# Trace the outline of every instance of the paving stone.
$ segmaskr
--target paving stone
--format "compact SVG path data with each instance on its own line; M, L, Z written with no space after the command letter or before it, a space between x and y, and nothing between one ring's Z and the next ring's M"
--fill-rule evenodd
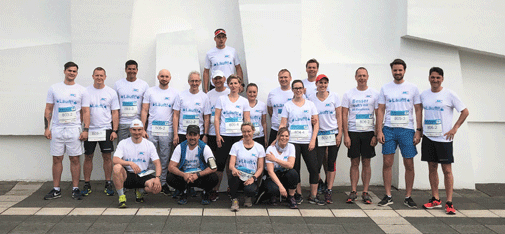
M148 216L134 216L130 222L131 223L157 223L161 222L164 223L167 221L168 217L168 216L150 215Z
M43 208L36 212L35 215L66 215L70 213L73 209L74 208Z
M134 215L119 215L121 216L113 215L101 215L96 221L96 223L129 223L133 219Z
M305 224L304 218L300 217L296 217L278 216L270 216L270 219L273 224L283 223L288 224Z
M344 233L346 232L343 226L342 225L330 224L307 224L307 226L311 232L312 233Z
M342 224L346 232L351 233L361 233L359 234L365 233L369 234L370 233L384 233L384 232L378 225L374 224L365 224L353 223L349 223L347 224Z
M483 225L467 225L460 224L456 225L449 225L453 228L460 233L494 233L492 230Z
M116 232L123 233L129 224L127 223L100 223L96 222L90 226L88 230L88 233L109 233Z
M229 209L217 208L207 208L203 210L203 216L235 216L235 213L248 213L249 210L242 209L238 212L233 212Z
M231 223L210 223L202 224L200 227L200 233L236 233L237 231L237 227L235 223L233 222Z
M435 224L413 224L413 226L421 232L424 233L442 234L443 233L458 233L457 231L448 225L441 223L443 224L437 224L439 223Z
M410 223L408 221L401 217L371 217L371 218L376 224L381 225L410 225Z
M305 217L334 217L334 216L331 210L327 209L323 210L315 209L302 209L304 210L300 210L301 215Z
M275 233L310 233L310 231L306 224L301 224L299 223L295 224L279 223L275 223L277 224L272 224L273 230L274 228Z
M235 212L235 215L238 216L268 216L268 212L267 209L253 208L255 209L250 209L244 210L247 212ZM244 211L243 209L242 211Z
M237 223L237 228L238 232L243 233L273 233L274 231L272 224L268 223Z
M13 229L12 228L11 233L45 233L49 231L55 224L56 223L28 223L22 222L24 223L21 223Z
M490 211L496 214L500 217L505 217L505 210L499 210L494 209L490 210Z
M204 225L208 223L235 223L236 221L235 217L223 216L203 216L201 220L202 225Z
M201 208L172 208L170 212L170 216L201 216L203 213L203 209Z
M501 183L490 183L486 184L475 184L476 188L477 189L482 192L490 196L491 197L500 197L504 196L503 190L504 192L505 190L505 184Z
M400 217L400 216L396 211L392 210L364 210L365 213L370 217Z
M36 213L36 212L42 208L38 207L22 208L21 208L11 207L3 212L1 215L32 215Z
M304 220L306 224L339 224L337 221L343 218L327 217L303 217L303 221Z
M85 222L77 223L61 223L61 222L56 224L50 229L48 233L84 233L94 224L92 223L83 223Z
M300 211L297 209L283 209L269 208L268 211L269 216L293 216L291 217L297 216L301 216Z
M16 204L16 202L0 202L0 208L8 208Z
M74 215L66 215L61 221L60 219L60 223L93 223L99 219L104 217L97 215L78 215L80 216Z
M115 216L122 215L120 216L127 215L134 215L137 213L138 209L136 208L121 208L123 209L117 208L108 208L101 214L104 215L111 215Z
M408 221L411 224L415 226L419 224L423 224L422 225L426 224L430 224L435 226L442 225L447 225L439 219L434 217L405 217L404 219Z
M458 224L465 225L477 225L478 223L474 220L470 218L464 217L457 218L447 217L439 217L438 219L446 224L451 225L460 225Z
M32 216L30 215L0 215L0 221L3 222L21 222L25 220L30 217Z
M470 218L474 221L480 224L498 225L504 224L505 226L505 219L503 218Z
M162 230L165 224L164 222L155 222L145 223L141 222L143 223L130 223L125 230L125 232L136 232L134 233L143 232L156 232L160 233Z
M21 223L22 222L14 222L0 221L0 233L7 233Z
M425 210L419 209L411 209L409 210L396 210L396 211L400 216L405 217L434 217L433 215Z
M492 212L488 210L457 210L461 213L468 217L499 217L499 216Z
M417 233L421 234L422 233L413 226L409 224L407 225L387 225L383 224L378 226L386 233Z
M170 212L170 209L164 208L140 208L136 214L137 216L141 216L145 215L150 216L168 216Z
M106 208L75 208L68 214L71 215L100 215L104 212Z
M267 216L236 216L236 223L239 224L256 224L269 223L271 222L269 217Z
M332 211L335 217L368 217L366 213L362 210L358 209L332 209Z
M455 218L466 217L465 215L461 213L456 209L456 214L452 215L450 215L446 214L445 210L437 209L434 209L430 210L426 210L435 217L451 218Z
M61 215L42 215L40 216L34 215L29 217L22 222L27 223L57 223L61 221L65 216Z
M501 233L501 234L505 233L505 225L484 225L488 228L492 230L497 233Z

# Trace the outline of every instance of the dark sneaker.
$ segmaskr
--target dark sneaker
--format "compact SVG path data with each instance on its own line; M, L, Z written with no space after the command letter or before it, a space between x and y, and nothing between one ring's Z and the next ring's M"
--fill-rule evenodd
M326 202L322 200L319 199L317 195L314 197L309 196L308 198L308 202L311 204L322 205L326 205Z
M207 191L202 191L202 199L201 204L204 205L208 205L212 202L211 201L209 197L209 193L205 192Z
M125 208L127 207L126 202L126 197L125 195L121 195L120 197L119 195L119 208Z
M72 198L76 200L82 200L82 196L81 191L77 188L75 189L73 189L72 194Z
M326 190L325 197L325 202L328 204L333 204L332 197L332 191L330 190Z
M139 189L135 189L135 195L136 197L135 202L138 203L144 203L143 193L139 191L137 190Z
M217 191L213 190L212 190L209 195L211 201L215 202L216 201L219 199L219 193Z
M295 193L294 197L296 201L296 202L299 206L303 201L302 195L297 193Z
M295 199L294 196L289 196L288 199L287 198L289 205L288 203L289 208L293 209L297 209L298 207Z
M318 183L318 193L319 195L323 194L326 190L326 184L321 180L319 180Z
M446 211L446 214L453 215L457 214L456 213L456 211L452 203L451 204L447 203L446 203L445 207Z
M409 198L405 198L404 203L407 207L412 208L417 208L417 204L415 203L411 197L407 197Z
M270 204L274 206L277 206L279 202L277 196L274 195L270 197Z
M161 193L167 196L171 195L172 194L168 185L166 184L165 183L162 187Z
M49 193L44 196L44 200L49 200L59 198L61 197L61 191L59 190L57 190L53 188Z
M112 183L106 183L105 187L104 192L107 196L113 196L115 193L113 188Z
M440 208L442 207L441 202L442 201L438 200L434 197L432 197L429 201L429 202L423 205L423 208L426 209Z
M354 202L357 197L356 191L352 191L348 196L347 201L346 199L346 203L354 203Z
M180 205L184 205L187 204L188 200L187 199L187 193L182 193L178 202L176 202Z
M392 197L388 197L386 194L383 199L378 203L378 206L386 206L390 205L394 203Z
M181 194L181 191L177 189L173 192L175 193L172 193L172 197L173 199L177 199Z
M85 184L82 191L81 190L81 194L84 196L87 196L92 192L91 187L91 185L89 184Z
M189 193L192 197L196 197L197 195L197 193L193 187L192 187L189 189Z
M362 199L365 204L372 204L372 200L370 194L369 196L368 192L363 192L362 195Z

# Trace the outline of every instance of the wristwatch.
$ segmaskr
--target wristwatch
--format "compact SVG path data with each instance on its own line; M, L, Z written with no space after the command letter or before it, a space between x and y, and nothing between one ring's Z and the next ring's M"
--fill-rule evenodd
M197 172L196 174L199 179L201 177L200 172Z
M417 131L421 131L421 133L423 129L421 128L416 128Z
M256 176L252 176L252 177L256 183L257 180L257 177Z

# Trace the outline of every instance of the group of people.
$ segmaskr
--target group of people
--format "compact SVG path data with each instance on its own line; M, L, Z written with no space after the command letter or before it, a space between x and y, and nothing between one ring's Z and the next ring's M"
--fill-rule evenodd
M119 207L126 207L124 188L135 189L136 202L144 202L144 192L171 194L170 186L179 192L178 204L186 204L192 187L202 188L202 204L206 205L220 198L218 192L224 172L227 172L231 210L239 211L238 190L244 190L244 207L249 207L266 197L275 206L284 198L290 208L296 208L303 202L300 173L301 159L305 162L309 175L310 193L306 200L311 204L322 205L333 203L332 189L336 173L336 159L342 140L346 146L351 163L350 172L351 190L346 201L352 203L356 201L360 162L362 166L361 178L363 183L362 200L367 204L373 203L368 191L371 174L370 160L376 155L375 146L381 142L383 157L383 176L386 195L377 205L384 206L392 204L391 189L392 168L396 147L400 147L405 168L406 194L404 204L412 208L418 207L411 197L414 178L413 157L417 155L416 145L422 141L422 162L427 160L433 197L423 207L429 209L442 206L438 191L438 164L442 164L447 199L446 213L455 214L452 198L453 177L451 167L453 160L452 140L469 113L455 92L442 87L443 69L436 67L431 68L428 75L431 88L420 94L416 86L404 80L406 63L398 58L390 64L394 80L383 86L379 92L368 86L368 71L363 66L357 69L355 75L357 86L344 94L343 98L328 89L330 78L322 73L318 75L319 63L313 58L306 63L307 79L292 81L291 74L286 68L278 72L279 86L269 93L266 104L257 99L258 86L252 82L245 87L245 98L240 95L243 89L242 70L235 49L226 46L226 33L222 28L215 31L216 48L208 52L203 77L203 90L198 89L202 82L199 71L192 71L188 76L189 89L181 92L169 86L171 79L170 71L163 69L158 74L159 85L150 88L145 81L137 78L138 64L131 59L125 63L126 78L116 82L113 89L105 85L106 71L98 66L93 72L93 85L85 88L74 82L78 71L78 65L70 61L64 65L64 82L52 85L48 92L44 117L46 138L51 139L51 154L53 158L53 188L43 199L61 198L60 182L63 156L66 151L70 159L74 200L92 193L90 181L94 151L98 142L102 152L105 177L105 194L111 196L117 193L119 197ZM84 185L82 192L78 187L80 172L79 156L84 152ZM452 125L453 108L462 113ZM324 181L320 175L321 166L325 170ZM270 118L271 126L269 135L267 123ZM117 139L118 143L115 152L113 142ZM325 194L322 200L317 194Z

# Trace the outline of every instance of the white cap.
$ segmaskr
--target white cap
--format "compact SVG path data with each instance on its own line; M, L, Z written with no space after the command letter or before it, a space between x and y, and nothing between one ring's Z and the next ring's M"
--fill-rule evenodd
M138 119L136 119L132 121L130 127L130 128L139 127L144 127L142 122Z
M212 74L213 74L212 79L214 79L214 78L219 76L221 77L225 77L224 73L220 70L214 70Z

